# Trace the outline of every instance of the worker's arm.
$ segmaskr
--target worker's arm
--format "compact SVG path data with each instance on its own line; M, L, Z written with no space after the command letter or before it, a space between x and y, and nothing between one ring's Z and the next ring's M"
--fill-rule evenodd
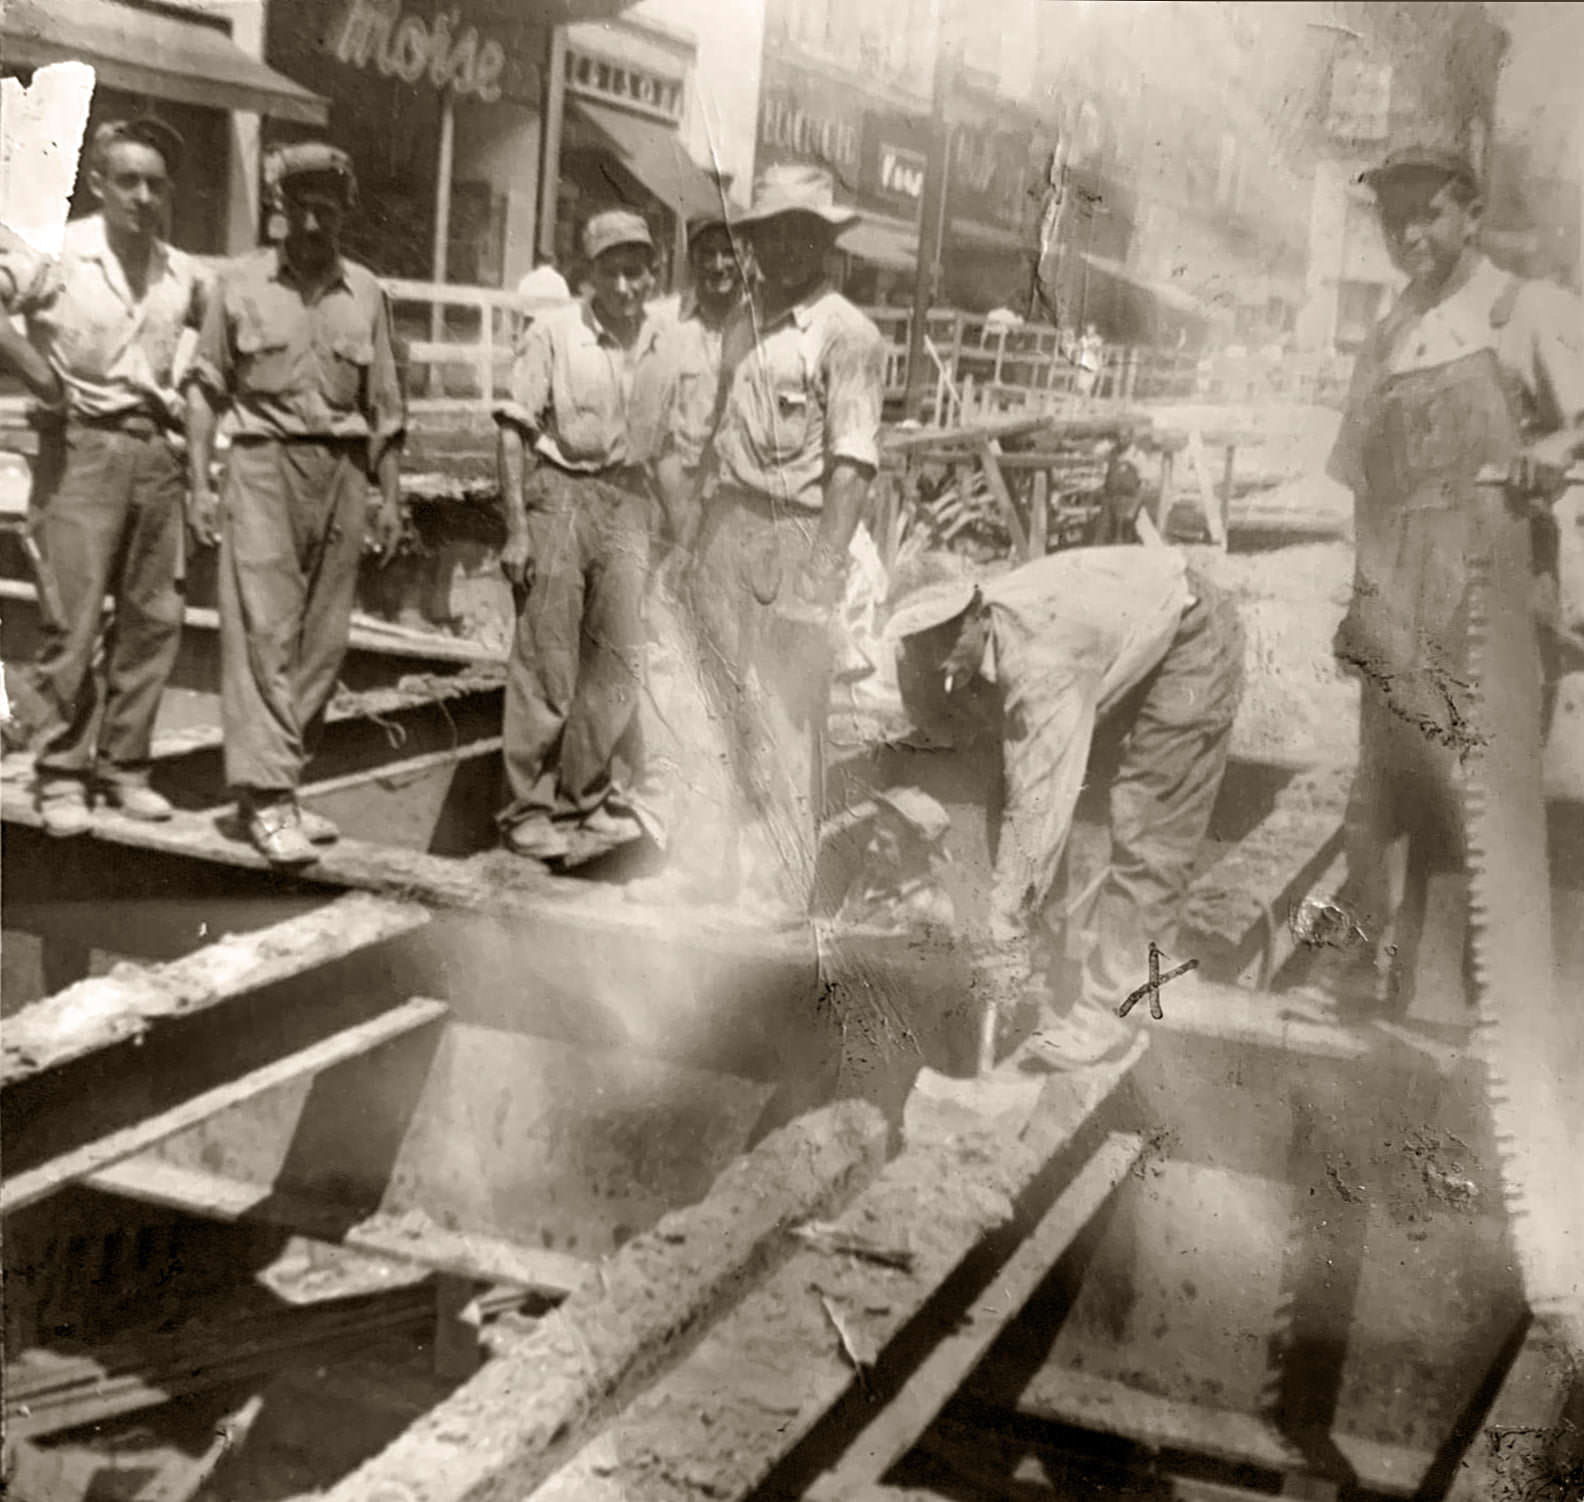
M1514 465L1513 483L1526 494L1555 500L1565 487L1565 473L1576 460L1584 457L1584 310L1577 299L1555 284L1532 282L1523 287L1513 311L1512 325L1520 363L1519 374L1534 397L1547 431L1529 440Z
M47 406L58 406L64 394L58 377L45 356L13 321L48 299L55 287L50 266L39 257L33 257L20 242L7 235L7 241L0 244L0 318L0 365L13 372L23 383L32 397Z
M554 349L549 321L540 318L529 326L522 337L514 359L508 399L497 404L494 414L497 425L497 469L507 538L500 557L501 568L515 588L526 589L532 581L531 547L527 523L529 493L538 464L532 443L552 405Z
M219 541L219 508L210 477L219 415L229 404L234 364L224 285L218 279L206 298L197 344L184 381L189 473L188 525L195 541L201 545L212 545Z
M375 477L382 499L372 527L374 550L383 566L396 556L402 532L400 493L400 454L405 439L407 415L397 350L394 320L388 296L381 291L376 305L371 329L373 351L367 378L364 400L370 436L369 471Z

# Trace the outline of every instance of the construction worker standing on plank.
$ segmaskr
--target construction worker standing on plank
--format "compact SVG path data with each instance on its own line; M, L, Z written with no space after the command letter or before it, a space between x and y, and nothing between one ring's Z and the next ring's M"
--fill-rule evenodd
M1537 644L1553 671L1557 616L1557 531L1550 512L1569 464L1584 450L1584 310L1558 286L1517 279L1493 265L1476 248L1481 206L1475 170L1458 151L1414 147L1394 153L1369 174L1388 248L1410 282L1359 354L1329 473L1355 493L1356 569L1351 605L1337 636L1336 652L1362 679L1359 763L1347 813L1348 878L1340 897L1370 941L1318 979L1345 1000L1368 1006L1378 998L1377 960L1392 905L1387 870L1388 847L1401 835L1409 835L1409 880L1404 911L1422 911L1432 878L1457 880L1465 865L1458 773L1460 739L1470 731L1473 713L1466 667L1470 551L1475 542L1475 481L1483 466L1510 467L1518 490L1539 500L1533 519ZM1411 920L1395 943L1400 974L1413 974L1418 924Z
M997 725L1002 746L1004 800L991 893L992 992L1020 992L1034 975L1034 942L1065 850L1097 723L1112 718L1122 734L1120 763L1110 789L1111 856L1091 924L1094 936L1077 1001L1064 1017L1047 995L1038 1050L1055 1068L1083 1067L1124 1051L1132 1034L1115 1009L1148 973L1148 944L1174 952L1179 907L1202 847L1223 775L1243 682L1243 629L1233 604L1167 548L1103 547L1063 551L982 582L949 579L902 598L887 624L885 637L899 649L898 682L914 723L937 730Z
M0 308L26 319L26 346L8 332L4 354L44 405L29 522L39 576L43 639L31 681L44 701L45 723L37 730L37 799L45 830L61 837L86 831L95 784L109 806L140 820L166 820L172 806L149 785L153 725L179 646L183 475L175 440L181 426L173 373L180 336L202 316L203 279L198 263L162 240L173 176L183 147L179 135L155 119L100 125L89 148L86 180L100 211L68 224L58 263L31 257L14 241L0 260ZM93 666L106 593L115 599L114 623L106 634L103 684Z
M832 666L831 621L842 596L851 543L878 466L885 346L875 325L829 285L826 265L838 235L859 216L834 204L830 176L809 166L769 167L756 185L754 206L733 223L750 242L759 277L752 304L734 316L723 337L719 417L711 449L719 483L703 513L689 593L724 722L731 728L738 781L749 802L748 827L765 864L749 875L769 888L761 894L804 912L810 899L822 798L821 748Z
M252 843L273 863L297 866L315 859L314 846L338 837L330 821L299 807L296 793L345 655L368 514L369 479L376 477L381 495L372 539L383 560L393 556L400 535L399 460L406 419L388 303L375 275L338 252L342 218L356 203L356 183L348 155L325 143L302 143L280 150L276 191L286 227L283 242L231 263L222 271L208 309L187 390L191 473L190 526L199 543L221 542L219 593L226 773ZM214 495L209 475L218 413L227 407L235 419L222 505Z
M500 484L508 527L501 565L518 592L519 616L508 668L503 717L503 753L511 800L498 818L507 848L528 857L557 862L572 853L575 834L607 846L635 839L643 832L615 758L632 724L642 682L644 589L648 571L649 519L646 476L629 447L629 408L637 364L650 353L659 326L644 311L654 272L655 244L641 215L613 207L592 214L582 232L582 249L592 294L533 323L515 357L510 400L497 408Z

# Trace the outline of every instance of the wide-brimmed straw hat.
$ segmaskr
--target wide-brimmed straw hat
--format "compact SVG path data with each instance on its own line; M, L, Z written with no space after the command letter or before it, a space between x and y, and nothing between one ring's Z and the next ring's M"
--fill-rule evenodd
M858 211L836 204L832 174L812 164L784 163L767 167L755 180L752 207L735 215L732 221L736 226L750 226L785 215L800 213L814 215L835 229L845 229L858 222L861 216Z

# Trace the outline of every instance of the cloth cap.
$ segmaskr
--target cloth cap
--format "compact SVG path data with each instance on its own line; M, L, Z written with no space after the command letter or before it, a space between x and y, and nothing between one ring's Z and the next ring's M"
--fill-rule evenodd
M827 171L811 164L783 163L767 167L756 180L752 207L738 216L735 222L742 225L762 223L778 216L796 213L813 214L834 228L846 228L858 222L861 216L857 211L835 204L833 176Z
M653 252L654 244L648 225L642 216L633 211L622 209L612 209L593 214L585 226L582 238L584 256L590 263L609 250L626 245L640 245Z
M705 233L713 229L728 230L731 223L738 222L743 211L727 202L721 212L701 214L689 220L686 227L687 238L690 245Z
M977 583L971 578L944 580L927 586L902 600L887 620L884 632L886 640L896 643L943 625L964 614L981 596Z
M97 160L103 152L118 142L129 141L149 147L161 155L168 175L175 176L184 154L185 144L182 136L170 125L150 114L128 120L114 120L103 123L95 130L92 141L93 159Z
M281 188L292 179L314 176L326 176L335 180L347 205L351 206L356 200L356 179L350 156L342 149L325 142L303 142L280 147L276 152L274 178L277 188Z
M1478 178L1472 163L1464 153L1458 149L1428 145L1409 145L1390 152L1379 165L1363 174L1361 181L1378 194L1384 183L1395 177L1416 173L1440 173L1450 178L1463 181L1472 189L1478 189Z
M917 787L906 786L889 789L874 795L876 802L892 810L926 842L935 843L947 833L951 824L950 815L938 801Z

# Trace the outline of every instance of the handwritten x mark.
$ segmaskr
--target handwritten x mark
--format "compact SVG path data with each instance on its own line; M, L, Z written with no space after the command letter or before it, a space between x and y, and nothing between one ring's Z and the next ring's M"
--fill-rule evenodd
M1162 1020L1164 1016L1160 1001L1160 989L1167 982L1197 968L1199 963L1197 959L1191 959L1163 974L1160 969L1161 952L1153 939L1149 945L1149 980L1135 990L1119 1005L1117 1015L1123 1018L1144 998L1148 997L1150 1014L1155 1020Z

